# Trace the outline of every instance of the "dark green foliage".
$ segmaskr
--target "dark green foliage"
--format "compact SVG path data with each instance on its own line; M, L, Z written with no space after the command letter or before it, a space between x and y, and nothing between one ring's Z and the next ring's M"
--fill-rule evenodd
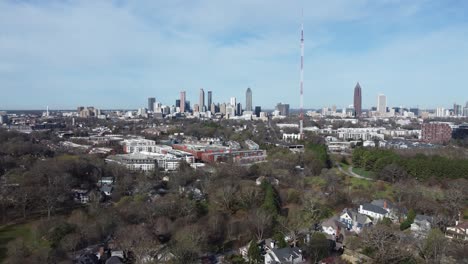
M400 224L400 230L404 230L409 228L414 221L414 220L416 216L415 211L411 209L408 213L407 216L406 220Z
M283 248L288 246L288 244L285 239L284 235L281 233L280 232L276 233L273 237L273 239L276 241L278 248Z
M54 248L58 246L63 237L64 237L68 234L74 232L75 228L74 226L69 224L65 222L61 223L60 223L55 227L54 227L46 234L46 238L50 243L51 247Z
M248 250L248 254L249 264L258 264L262 262L262 258L260 249L257 243L253 240L250 243Z
M453 179L462 178L468 178L468 160L464 159L457 159L439 156L428 156L420 154L410 157L404 157L397 154L391 150L372 149L356 148L353 153L352 159L354 167L364 168L366 170L374 172L380 179L390 181L396 181L404 177L409 176L420 179L427 179L432 178L444 179L449 178Z
M280 210L280 207L279 196L276 191L271 184L265 181L262 183L262 187L264 191L264 201L262 205L262 209L263 209L268 213L274 216L278 215Z

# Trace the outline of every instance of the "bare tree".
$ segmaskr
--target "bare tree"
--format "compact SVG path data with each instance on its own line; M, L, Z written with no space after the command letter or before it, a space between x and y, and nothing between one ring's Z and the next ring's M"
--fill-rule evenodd
M271 214L270 214L265 211L261 209L254 209L250 211L248 218L251 229L255 234L257 238L257 240L259 240L263 239L265 232L269 231L272 225L272 218Z
M448 245L448 241L444 234L438 229L432 229L429 233L426 239L417 243L417 247L419 251L419 255L424 259L425 263L440 263L441 259L446 253Z

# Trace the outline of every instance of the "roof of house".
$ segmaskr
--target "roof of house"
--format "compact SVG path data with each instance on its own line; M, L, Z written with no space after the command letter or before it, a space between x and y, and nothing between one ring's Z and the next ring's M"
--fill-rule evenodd
M335 229L345 227L340 221L338 221L337 217L333 217L326 220L322 223L322 227L331 227Z
M290 261L292 255L293 259L301 258L302 257L302 253L300 249L297 247L292 247L294 248L288 247L284 247L286 248L277 249L273 249L267 254L274 254L280 261L281 264L283 262Z
M379 206L370 203L366 203L361 205L363 210L370 211L375 213L384 215L388 213L386 210Z
M355 221L360 224L364 225L369 220L370 222L370 218L368 216L359 213L354 210L345 209L342 215L347 213L353 221Z
M377 206L378 206L382 208L385 208L385 204L386 202L386 207L389 209L391 209L395 207L394 204L387 200L383 199L377 199L379 200L374 200L370 203Z
M417 214L414 220L414 222L418 222L427 221L430 223L432 222L433 218L430 216Z

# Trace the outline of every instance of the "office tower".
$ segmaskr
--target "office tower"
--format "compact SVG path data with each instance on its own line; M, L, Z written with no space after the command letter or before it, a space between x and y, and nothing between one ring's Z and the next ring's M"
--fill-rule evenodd
M454 104L453 111L453 115L456 116L462 116L463 112L462 106L455 103Z
M379 114L384 115L387 111L387 103L386 96L382 94L380 94L378 95L377 106L377 111Z
M210 104L210 109L209 109L212 114L215 114L216 112L216 105L213 103Z
M185 111L188 112L192 112L192 110L191 106L190 101L187 100L185 104Z
M212 91L208 91L208 102L207 107L210 108L211 108L212 102Z
M279 103L277 104L275 109L280 112L280 115L285 116L289 116L289 104L285 104Z
M258 117L260 117L261 107L260 106L256 106L255 109L255 115Z
M252 92L250 88L251 87L249 87L246 92L246 104L245 111L252 111Z
M194 110L194 112L200 112L200 106L198 104L194 104L193 106Z
M242 114L242 107L241 103L237 103L235 111L236 111L236 115L239 116L243 115Z
M187 110L189 109L186 106L186 93L185 91L181 91L180 94L180 112L183 113Z
M354 89L354 105L355 115L356 117L360 117L362 114L362 90L360 85L358 81Z
M181 104L179 103L181 103L180 99L177 99L175 103L175 107L179 107L179 109Z
M417 118L419 115L419 108L411 108L410 107L409 112L412 112Z
M200 89L199 100L199 111L201 112L205 111L205 93L203 89L203 88Z
M224 103L220 105L220 111L219 109L220 113L221 113L225 115L226 113L226 104Z
M436 110L436 117L445 117L446 115L446 111L444 107L437 107Z
M234 107L236 106L236 98L235 97L231 97L230 100L230 105Z
M154 97L149 97L148 100L148 111L154 112L154 103L156 102Z

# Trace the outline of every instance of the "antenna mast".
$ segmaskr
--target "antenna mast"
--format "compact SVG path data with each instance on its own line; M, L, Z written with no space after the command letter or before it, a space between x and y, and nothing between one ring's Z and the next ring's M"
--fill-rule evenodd
M303 128L303 121L304 117L303 110L303 76L304 52L304 40L303 13L303 9L302 11L301 31L301 59L300 78L300 122L300 139L304 139Z

